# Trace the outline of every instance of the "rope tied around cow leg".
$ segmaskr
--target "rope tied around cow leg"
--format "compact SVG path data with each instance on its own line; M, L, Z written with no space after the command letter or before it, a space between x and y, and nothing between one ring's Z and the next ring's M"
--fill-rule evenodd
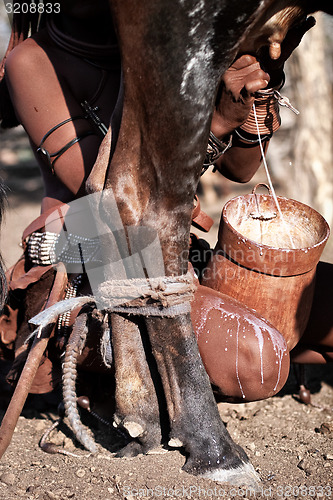
M193 299L196 288L192 275L189 271L187 274L176 276L165 276L154 278L140 278L117 280L109 280L100 284L95 295L98 302L104 304L106 309L116 312L147 316L160 316L173 317L180 314L185 314L190 312L190 303Z
M167 308L167 302L164 297L163 292L165 292L166 288L166 284L163 282L162 278L157 278L156 280L156 284L152 285L150 281L150 283L152 287L152 289L150 293L150 296L153 300L160 301L163 306Z
M187 274L178 276L165 276L154 278L141 278L106 281L99 286L96 296L82 296L70 298L59 302L41 312L33 318L29 322L39 326L32 336L38 339L48 325L56 322L59 315L80 307L86 307L89 303L92 307L95 301L103 301L103 309L110 312L121 312L135 315L173 317L190 312L190 302L193 298L196 287L192 273L188 272ZM77 411L75 386L76 376L76 363L78 354L84 345L88 331L86 314L82 314L77 319L67 345L63 374L64 401L68 418L77 439L92 453L96 453L96 445L93 439L82 425ZM104 333L109 335L109 331Z
M85 305L97 303L99 309L106 310L110 312L123 313L134 315L169 317L190 313L190 303L193 299L196 288L192 274L189 272L183 275L175 276L166 276L154 278L140 278L116 280L109 280L101 283L95 292L95 296L79 296L61 301L46 309L28 321L38 326L42 329L52 322L56 321L59 315Z

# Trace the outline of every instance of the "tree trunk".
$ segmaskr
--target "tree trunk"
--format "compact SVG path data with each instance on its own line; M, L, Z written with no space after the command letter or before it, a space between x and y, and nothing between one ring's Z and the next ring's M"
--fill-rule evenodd
M330 60L329 45L328 41L325 37L325 17L321 14L317 16L317 25L306 34L300 46L294 53L288 65L287 71L294 94L293 103L301 113L295 118L290 156L292 168L288 195L314 208L322 214L331 227L333 220L333 143L333 115L332 81L328 65Z

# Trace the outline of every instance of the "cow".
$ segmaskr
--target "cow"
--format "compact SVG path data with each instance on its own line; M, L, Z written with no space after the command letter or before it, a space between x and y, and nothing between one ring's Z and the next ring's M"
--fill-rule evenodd
M239 6L236 1L149 1L141 5L132 0L111 0L110 4L117 29L122 58L124 81L124 100L121 124L114 153L105 173L104 189L113 188L124 226L147 226L155 231L161 243L166 275L176 277L185 275L188 266L187 255L193 201L204 157L215 98L220 76L230 65L241 45L248 43L265 25L270 31L270 48L273 58L279 58L279 46L288 29L288 22L279 26L265 22L282 10L300 4L305 13L315 10L308 2L268 1L246 1ZM188 456L184 469L190 473L236 484L254 484L257 480L256 474L243 450L232 441L220 419L207 376L202 366L188 313L167 317L142 313L141 327L148 335L149 342L164 390L170 423L169 443L185 447ZM139 323L129 316L113 314L112 330L117 387L115 421L129 430L136 439L121 453L124 457L146 452L160 442L159 403L143 349ZM88 181L89 193L101 188L101 170L98 162Z

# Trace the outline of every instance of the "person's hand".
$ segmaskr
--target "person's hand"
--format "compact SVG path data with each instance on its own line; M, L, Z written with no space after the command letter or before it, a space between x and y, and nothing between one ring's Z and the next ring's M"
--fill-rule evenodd
M285 62L300 43L305 33L311 29L316 23L315 18L311 16L309 17L305 17L298 23L293 25L290 29L285 32L282 29L278 30L271 35L268 41L269 45L261 48L258 53L258 58L263 69L268 72L271 78L271 86L278 85L282 80L283 70Z
M264 89L268 85L270 78L269 74L262 70L259 63L255 57L250 55L243 55L234 61L234 62L224 74L221 80L217 101L212 120L211 130L215 136L220 138L230 133L246 121L251 110L254 99L254 93L259 90Z

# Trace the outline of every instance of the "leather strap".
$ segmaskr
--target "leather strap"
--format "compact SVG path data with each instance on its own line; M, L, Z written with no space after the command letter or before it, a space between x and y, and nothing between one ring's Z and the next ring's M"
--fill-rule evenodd
M33 232L38 231L44 228L47 220L48 225L49 223L57 221L61 221L61 225L63 225L65 216L70 206L66 204L60 204L44 212L38 217L33 221L28 226L24 231L22 237L22 245L25 250L26 246L26 240Z
M22 257L6 274L8 282L8 286L9 290L25 289L32 284L40 280L43 275L48 271L54 267L53 265L43 266L38 266L32 267L29 271L25 271L25 267L24 265L25 261Z
M197 195L196 194L194 200L195 206L192 213L192 225L198 229L207 232L209 231L213 224L213 219L209 216L203 211L202 212L199 199Z
M62 226L64 223L64 218L70 206L67 204L62 203L44 212L27 226L22 235L22 246L24 250L26 247L26 239L34 232L39 231L45 227L45 223L50 223L60 221ZM197 228L205 232L209 231L213 224L213 219L204 212L201 209L199 198L195 194L195 205L192 214L192 224Z

